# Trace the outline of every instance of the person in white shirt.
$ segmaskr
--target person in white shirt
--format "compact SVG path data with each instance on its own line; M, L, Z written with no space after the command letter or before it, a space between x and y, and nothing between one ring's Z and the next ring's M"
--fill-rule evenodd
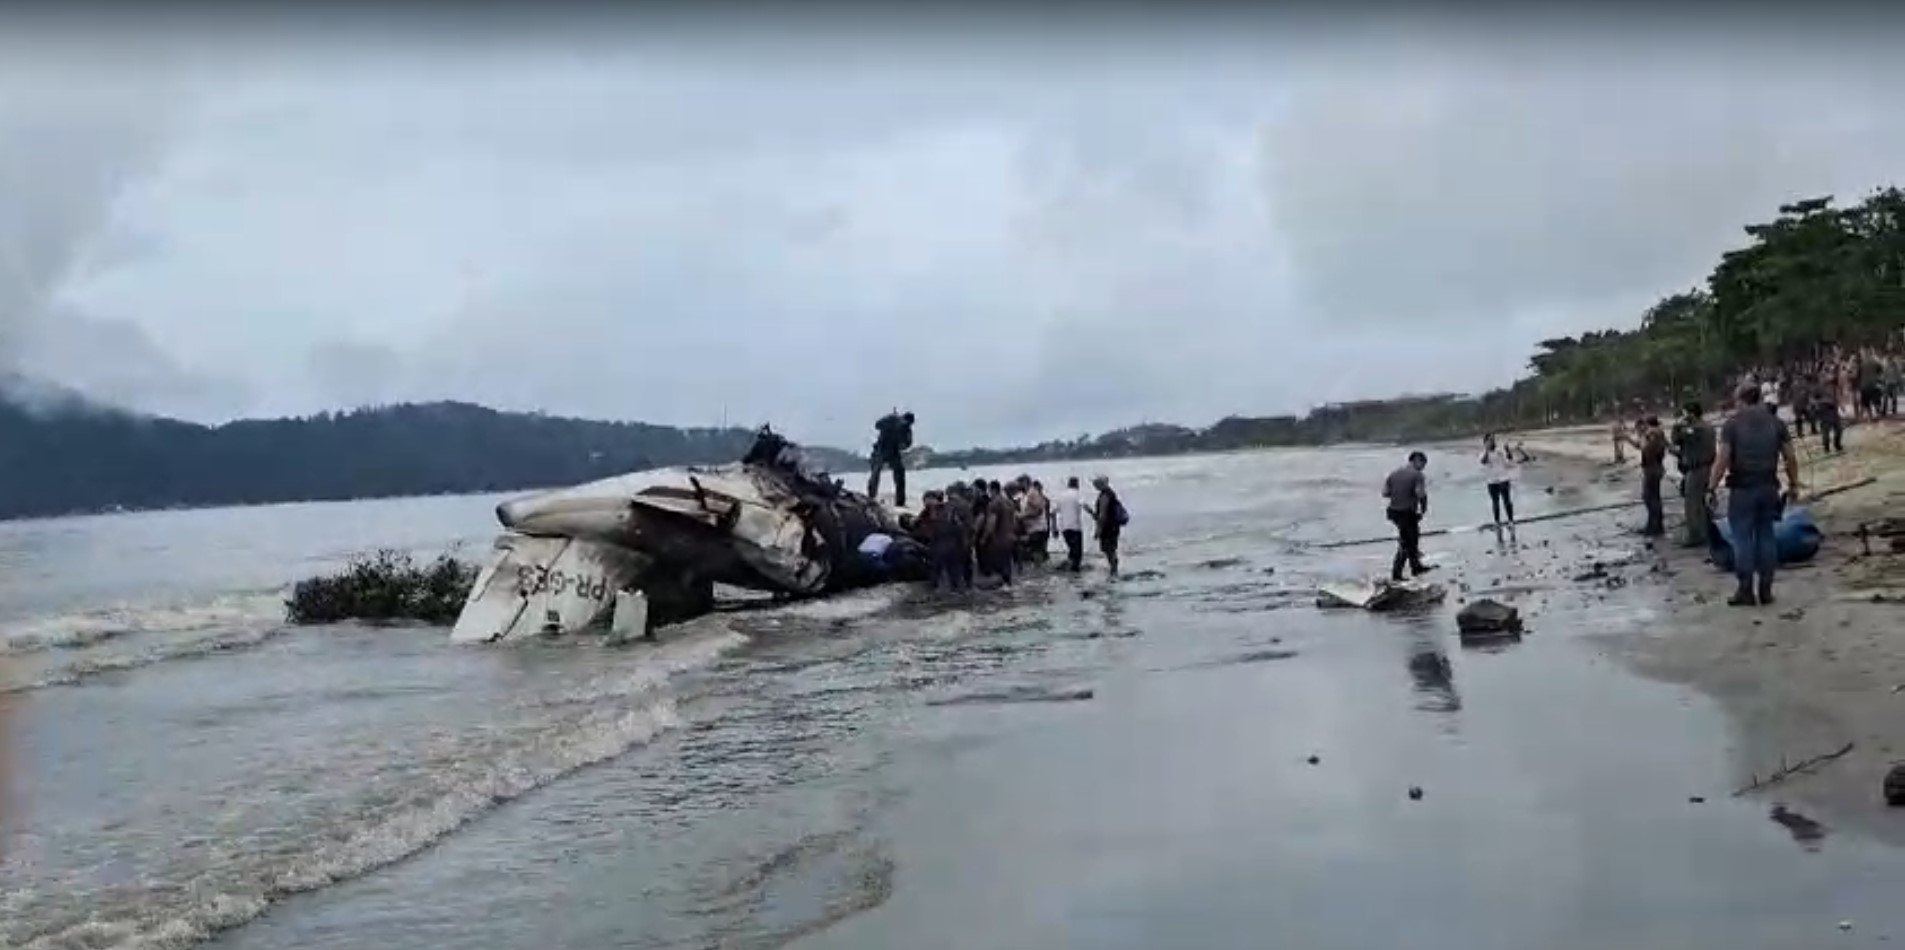
M1078 477L1067 478L1066 487L1060 491L1052 503L1056 526L1067 548L1067 569L1076 573L1082 569L1083 545L1083 527L1085 506L1081 496Z
M1512 527L1515 523L1512 488L1518 466L1511 453L1498 448L1495 434L1485 435L1480 461L1484 469L1495 525L1501 526L1505 512L1507 524Z

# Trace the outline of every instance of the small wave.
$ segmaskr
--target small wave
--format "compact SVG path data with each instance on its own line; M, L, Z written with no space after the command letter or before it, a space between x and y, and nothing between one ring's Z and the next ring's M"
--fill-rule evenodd
M485 813L575 771L616 757L681 724L671 700L660 696L646 706L630 710L608 710L584 716L561 734L519 749L503 752L474 774L428 800L381 816L343 838L320 843L278 869L261 869L253 887L240 892L209 893L189 887L195 901L164 916L132 913L88 919L24 943L23 950L61 950L65 948L166 950L191 946L262 915L274 901L358 877L416 854Z
M676 675L708 667L725 654L749 642L749 637L722 625L710 631L676 636L653 646L639 643L605 649L639 651L633 669L621 668L584 683L568 686L554 693L536 698L535 704L545 706L588 704L633 696L659 689Z
M128 634L199 631L214 628L239 627L282 621L284 607L281 592L252 592L221 595L206 601L187 603L126 604L71 613L31 617L0 623L0 655L22 654L56 649L84 647Z
M10 681L0 677L0 695L54 687L77 685L99 676L126 671L173 660L190 659L254 648L287 631L289 627L279 626L222 632L207 636L170 641L153 648L139 651L107 652L83 656L71 662L43 669L22 679Z
M889 585L822 598L797 602L773 612L773 616L831 621L847 621L871 616L897 606L909 596L909 586Z

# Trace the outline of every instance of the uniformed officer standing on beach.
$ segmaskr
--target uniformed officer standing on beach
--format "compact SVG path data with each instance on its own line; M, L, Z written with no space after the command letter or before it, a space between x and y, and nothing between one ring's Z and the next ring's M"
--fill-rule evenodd
M1716 437L1712 426L1705 420L1703 406L1697 401L1690 401L1683 408L1683 413L1673 430L1672 448L1682 477L1681 490L1685 520L1683 543L1690 548L1704 548L1707 543L1710 514L1707 505L1710 488L1709 477L1716 453Z

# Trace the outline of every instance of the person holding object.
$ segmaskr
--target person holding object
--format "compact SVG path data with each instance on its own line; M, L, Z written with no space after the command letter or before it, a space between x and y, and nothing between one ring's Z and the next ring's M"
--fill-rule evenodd
M1491 433L1485 435L1480 461L1484 470L1495 526L1502 526L1505 511L1508 526L1513 527L1515 522L1512 488L1517 466L1516 460L1509 451L1498 447L1496 436Z
M1766 606L1774 603L1773 582L1778 555L1773 531L1787 498L1796 498L1800 489L1797 455L1785 424L1762 404L1759 387L1742 387L1738 394L1740 406L1721 428L1710 480L1717 485L1723 478L1729 490L1727 517L1731 529L1734 567L1739 587L1728 603L1734 606ZM1782 459L1786 474L1785 496L1781 495L1778 472Z
M1426 455L1419 451L1412 451L1406 464L1394 470L1385 480L1383 493L1387 501L1387 517L1398 529L1398 547L1392 566L1392 582L1402 582L1404 565L1409 567L1413 576L1419 576L1431 569L1422 562L1419 544L1421 519L1426 515L1428 504L1425 475Z

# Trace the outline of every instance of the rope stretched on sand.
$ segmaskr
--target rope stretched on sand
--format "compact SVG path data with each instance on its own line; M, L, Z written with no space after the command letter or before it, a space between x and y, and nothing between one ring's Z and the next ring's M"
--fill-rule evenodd
M1637 507L1643 504L1639 499L1546 513L1518 519L1515 526ZM1395 542L1395 534L1381 536L1324 542L1313 545L1316 549L1332 549ZM1814 501L1874 483L1876 478L1866 477L1808 494L1804 500ZM1492 530L1497 526L1492 522L1479 525L1432 529L1420 532L1421 537L1432 537Z

